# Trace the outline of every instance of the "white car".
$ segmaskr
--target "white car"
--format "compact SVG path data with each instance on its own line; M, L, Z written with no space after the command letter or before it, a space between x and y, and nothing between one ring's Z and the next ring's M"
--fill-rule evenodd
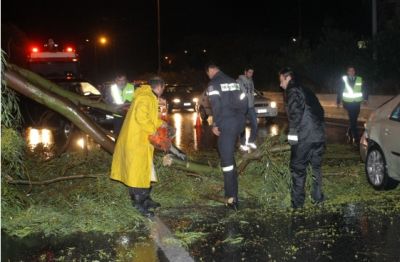
M368 182L377 190L385 190L395 188L400 181L400 95L397 95L382 105L371 114L365 125L365 130L360 142L360 149L361 157L365 162L365 169Z
M262 92L255 90L255 92L254 107L258 118L264 117L267 118L272 118L277 116L278 112L277 104L276 102L264 97ZM208 117L213 115L212 114L212 110L211 105L208 99L207 93L205 90L200 97L199 105L199 109L200 115L203 121L207 121Z

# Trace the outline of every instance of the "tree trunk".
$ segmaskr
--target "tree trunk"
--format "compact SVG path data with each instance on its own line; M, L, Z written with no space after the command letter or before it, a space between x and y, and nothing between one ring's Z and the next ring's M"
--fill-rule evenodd
M31 83L41 88L41 89L45 89L53 93L57 94L70 100L76 105L83 105L103 110L108 112L115 113L119 113L118 107L101 102L90 99L76 93L69 91L46 79L40 76L35 73L25 69L19 67L15 65L8 65L7 69L8 68L15 72L27 80Z
M166 166L172 166L175 168L177 168L188 172L192 172L197 174L208 175L213 174L217 174L221 173L221 172L219 168L215 168L210 166L198 163L188 161L184 161L173 157L170 155L165 155L163 158L163 165Z
M261 160L265 153L264 152L259 150L255 150L249 154L245 154L242 158L238 163L238 173L241 174L243 173L249 163L254 160ZM290 150L290 145L285 145L281 146L275 146L267 150L270 153L276 153L288 151Z
M80 110L75 104L59 95L51 93L47 90L43 90L25 80L19 75L9 70L6 70L4 76L8 86L18 92L51 109L59 113L68 119L84 132L93 138L93 139L110 153L113 154L115 144L102 130L95 122L83 113Z

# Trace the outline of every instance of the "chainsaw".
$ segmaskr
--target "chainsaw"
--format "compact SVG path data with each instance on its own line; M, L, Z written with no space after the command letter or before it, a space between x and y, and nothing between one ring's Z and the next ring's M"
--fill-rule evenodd
M180 159L186 161L187 157L186 154L173 145L172 141L175 136L175 128L174 128L169 125L165 126L164 125L160 127L159 127L156 132L155 134L149 136L149 140L152 145L157 149L166 152L168 152Z

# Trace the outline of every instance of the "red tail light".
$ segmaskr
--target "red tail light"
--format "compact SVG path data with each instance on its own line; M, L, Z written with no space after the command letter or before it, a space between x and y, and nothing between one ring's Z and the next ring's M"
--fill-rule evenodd
M73 52L73 48L71 47L67 47L66 50L68 52Z
M33 47L32 50L33 53L35 53L39 52L39 49L37 47Z

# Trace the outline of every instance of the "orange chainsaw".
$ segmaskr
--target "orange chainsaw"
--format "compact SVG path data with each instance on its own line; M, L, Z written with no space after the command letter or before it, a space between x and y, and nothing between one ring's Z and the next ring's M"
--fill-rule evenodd
M175 129L169 125L165 126L162 126L158 128L155 134L149 136L149 140L152 145L157 149L165 152L169 152L171 153L180 159L185 160L186 160L186 155L172 144L172 141L175 135Z

